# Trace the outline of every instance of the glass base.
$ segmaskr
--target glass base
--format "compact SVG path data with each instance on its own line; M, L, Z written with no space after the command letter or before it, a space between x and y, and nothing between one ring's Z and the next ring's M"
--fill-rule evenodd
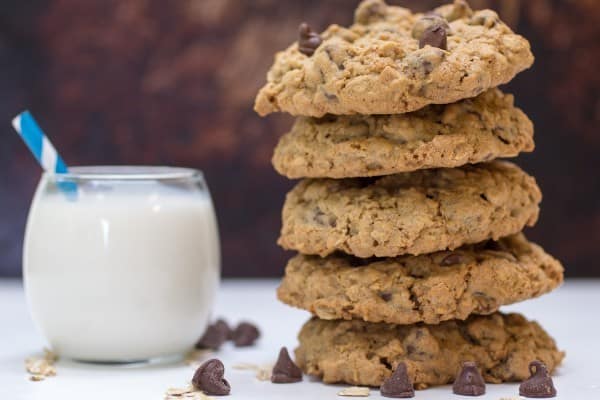
M83 364L102 367L104 366L126 368L139 368L149 366L179 364L184 360L184 354L176 354L178 355L161 356L148 359L117 360L101 360L103 361L94 360L71 358L65 357L60 359Z

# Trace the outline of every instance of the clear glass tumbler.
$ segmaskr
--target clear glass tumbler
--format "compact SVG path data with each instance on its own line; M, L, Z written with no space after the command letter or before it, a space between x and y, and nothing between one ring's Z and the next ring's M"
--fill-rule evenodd
M77 360L97 362L135 362L182 354L192 346L207 326L220 277L220 255L217 222L208 188L201 172L190 169L163 167L73 167L68 174L43 174L29 212L24 245L24 283L33 320L53 350L61 356Z

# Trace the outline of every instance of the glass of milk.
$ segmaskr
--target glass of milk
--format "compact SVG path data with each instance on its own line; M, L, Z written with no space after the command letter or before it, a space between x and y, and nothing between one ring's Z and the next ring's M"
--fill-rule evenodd
M220 255L217 225L210 194L201 172L193 169L162 167L71 167L68 174L43 174L29 212L24 245L24 282L28 301L34 322L58 355L72 359L94 362L135 362L179 355L190 349L206 328L213 304L220 276Z

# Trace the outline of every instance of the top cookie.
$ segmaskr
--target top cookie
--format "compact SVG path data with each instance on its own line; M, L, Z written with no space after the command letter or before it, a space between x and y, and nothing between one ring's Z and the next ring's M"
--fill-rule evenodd
M364 0L355 12L355 24L348 28L332 25L321 35L322 42L310 57L301 52L296 43L276 55L275 62L267 76L268 81L256 97L255 110L261 115L282 111L292 114L319 117L328 113L340 115L357 114L390 114L410 112L431 104L444 104L475 96L490 88L510 81L516 74L532 65L533 58L528 41L510 30L492 10L472 11L464 0L455 0L454 4L442 6L434 10L434 14L413 14L405 8L386 5L382 0ZM442 27L435 32L444 36L431 38L431 27L434 23Z

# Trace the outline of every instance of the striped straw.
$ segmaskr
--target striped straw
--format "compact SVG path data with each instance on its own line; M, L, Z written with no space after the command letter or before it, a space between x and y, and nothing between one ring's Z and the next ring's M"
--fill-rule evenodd
M31 151L39 163L46 172L53 173L64 173L68 172L68 168L63 160L57 152L55 148L36 122L29 111L24 111L12 120L12 125Z
M67 173L68 169L65 163L33 117L28 111L24 111L12 120L12 125L42 167L47 173L56 174ZM59 181L56 186L67 196L67 199L72 200L76 199L77 195L77 183L70 181Z

